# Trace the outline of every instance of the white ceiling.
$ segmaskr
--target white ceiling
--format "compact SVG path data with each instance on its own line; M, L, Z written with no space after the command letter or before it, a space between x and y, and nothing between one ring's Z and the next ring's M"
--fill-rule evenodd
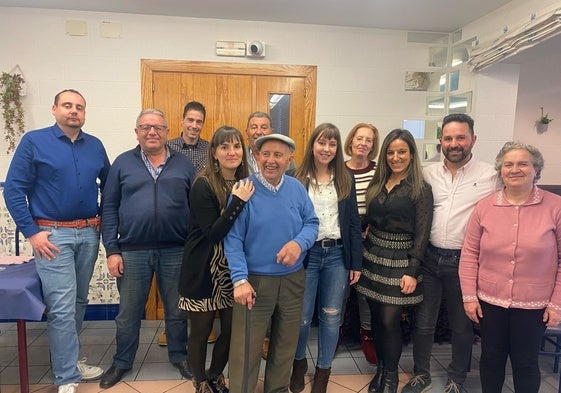
M470 23L510 2L510 0L279 0L275 1L267 0L0 0L0 6L75 10L189 17L311 24L441 32L452 32Z

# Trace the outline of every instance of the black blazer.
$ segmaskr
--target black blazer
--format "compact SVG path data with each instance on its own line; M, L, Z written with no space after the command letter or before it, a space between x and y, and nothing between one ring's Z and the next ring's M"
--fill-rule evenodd
M341 239L343 244L344 262L347 269L356 271L360 271L362 267L362 242L361 221L358 212L354 175L349 171L351 178L351 191L348 197L338 202L338 210L339 222L341 233ZM304 185L308 190L309 186L309 178ZM294 171L290 171L286 173L291 176L294 176ZM304 262L305 266L307 265L307 258Z

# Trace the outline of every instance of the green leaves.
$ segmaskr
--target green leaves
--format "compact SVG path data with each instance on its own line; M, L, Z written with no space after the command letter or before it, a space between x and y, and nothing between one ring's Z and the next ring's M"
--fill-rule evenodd
M7 155L15 150L17 142L25 130L24 113L22 103L22 86L25 82L23 78L20 74L11 74L3 71L0 81L0 99L2 107L2 113L4 120L5 135L4 137L8 144Z

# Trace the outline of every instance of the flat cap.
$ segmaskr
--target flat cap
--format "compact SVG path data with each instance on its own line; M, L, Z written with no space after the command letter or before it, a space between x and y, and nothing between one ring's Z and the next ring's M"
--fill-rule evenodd
M255 140L255 144L258 150L261 150L261 147L264 142L270 140L277 140L284 143L288 145L292 153L295 149L295 144L294 140L289 137L282 134L273 133L273 134L266 135L262 136Z

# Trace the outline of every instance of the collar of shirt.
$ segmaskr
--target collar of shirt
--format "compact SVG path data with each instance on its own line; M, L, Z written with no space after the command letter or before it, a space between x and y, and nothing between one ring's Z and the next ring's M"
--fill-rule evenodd
M277 186L275 186L268 182L261 173L262 172L255 172L255 175L258 181L265 187L269 190L273 192L278 192L284 181L284 177L285 175L283 174L279 183Z
M165 146L166 153L164 161L158 167L154 167L150 161L148 156L145 151L141 149L141 156L143 161L153 178L153 179L157 179L170 156L170 150Z
M253 150L252 151L250 147L249 150L249 156L248 158L250 162L251 167L253 167L255 173L260 172L257 162L254 155Z
M543 196L543 192L535 185L534 185L531 193L527 200L523 203L519 205L515 205L508 201L506 197L504 188L497 193L497 198L495 202L495 206L524 206L533 205L541 203Z
M468 170L474 165L475 159L473 153L472 153L469 161L466 163L461 167L456 170L456 172L460 172ZM445 158L442 163L441 166L445 172L451 172L449 168L446 165L449 161Z
M61 139L66 138L70 143L74 143L70 139L59 126L56 122L53 127L53 132L57 138ZM74 142L78 141L83 140L83 133L81 129L80 129L76 138Z

